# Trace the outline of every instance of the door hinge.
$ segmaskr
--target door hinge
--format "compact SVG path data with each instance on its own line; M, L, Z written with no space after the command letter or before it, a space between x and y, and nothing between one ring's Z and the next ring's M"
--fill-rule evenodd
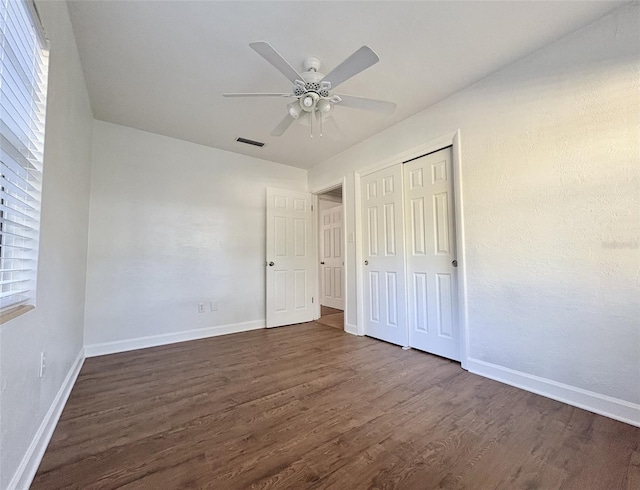
M312 305L314 302L314 297L312 297Z
M312 203L311 207L311 211L315 210L314 209L314 205Z

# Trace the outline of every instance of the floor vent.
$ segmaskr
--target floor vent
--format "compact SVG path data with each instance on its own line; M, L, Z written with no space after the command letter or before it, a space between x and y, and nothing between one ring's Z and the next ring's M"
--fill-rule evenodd
M265 143L248 139L241 137L239 137L235 140L238 142L254 146L260 147L264 147Z

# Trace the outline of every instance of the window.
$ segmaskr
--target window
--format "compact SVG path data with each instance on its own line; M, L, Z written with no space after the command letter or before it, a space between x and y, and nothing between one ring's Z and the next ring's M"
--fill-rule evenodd
M0 312L5 314L8 308L20 305L35 305L43 157L48 56L47 48L34 5L26 0L0 0Z

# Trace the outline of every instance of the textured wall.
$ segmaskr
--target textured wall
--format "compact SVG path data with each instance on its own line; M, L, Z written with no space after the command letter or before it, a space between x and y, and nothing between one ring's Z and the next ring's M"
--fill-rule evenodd
M96 121L94 135L85 329L85 344L89 345L260 320L265 319L265 264L266 186L306 191L307 171L107 123ZM197 304L202 301L207 302L207 312L198 314ZM212 299L218 303L218 311L210 312L208 304Z
M636 4L622 8L351 149L311 169L310 189L319 189L347 175L347 232L354 232L353 171L460 129L467 255L470 357L634 403L640 403L640 285L638 280L640 261L639 177L640 167L640 7ZM350 299L355 297L355 269L349 271ZM349 302L348 323L356 323L355 302ZM348 254L353 269L356 249L350 244Z
M83 325L88 224L90 168L93 118L65 2L43 2L39 9L50 43L50 57L40 244L36 310L0 326L0 376L1 380L0 423L0 489L7 487L62 383L83 346ZM41 351L47 351L47 366L45 376L39 380L38 373Z

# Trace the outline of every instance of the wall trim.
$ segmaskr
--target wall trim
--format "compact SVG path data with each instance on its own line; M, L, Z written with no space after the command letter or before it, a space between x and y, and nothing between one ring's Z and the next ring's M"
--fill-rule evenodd
M424 154L439 150L452 145L457 135L459 135L460 129L433 139L427 142L403 151L360 168L356 171L361 177L395 165Z
M467 275L466 245L465 228L465 212L464 207L462 162L461 139L461 134L459 128L452 137L452 156L453 178L454 207L456 222L456 252L458 263L458 319L460 339L460 355L462 368L467 369L467 360L470 351L469 338L470 340L468 317L468 298Z
M345 322L344 329L345 332L350 334L353 335L358 336L358 330L356 325L350 324Z
M178 332L141 337L117 341L86 345L85 348L85 357L92 357L152 347L211 337L236 333L265 328L265 319L251 321L232 324L215 326Z
M46 449L56 427L59 419L84 362L85 358L83 349L81 349L72 365L45 416L34 436L22 460L8 486L8 490L23 489L29 488L38 469Z
M466 363L469 372L513 386L601 415L635 426L640 427L640 405L551 380L476 359L468 358Z

